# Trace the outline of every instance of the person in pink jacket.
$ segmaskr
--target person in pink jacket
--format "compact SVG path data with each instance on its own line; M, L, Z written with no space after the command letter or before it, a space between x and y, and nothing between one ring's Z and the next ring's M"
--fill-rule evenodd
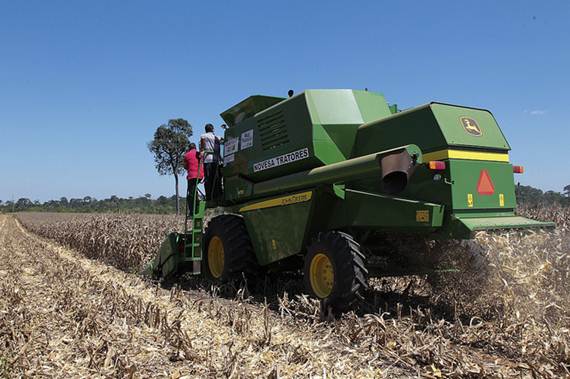
M198 152L194 143L189 143L189 149L184 155L184 162L183 164L187 171L187 201L190 217L193 214L192 209L192 204L194 204L194 197L196 193L196 188L198 184L204 177L204 168L200 158L200 153Z

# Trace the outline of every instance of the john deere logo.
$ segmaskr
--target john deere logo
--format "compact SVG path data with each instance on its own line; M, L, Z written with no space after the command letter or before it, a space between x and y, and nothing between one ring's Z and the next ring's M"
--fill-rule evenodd
M465 130L470 134L476 136L481 136L482 132L479 126L475 120L471 118L465 117L460 117L460 120Z

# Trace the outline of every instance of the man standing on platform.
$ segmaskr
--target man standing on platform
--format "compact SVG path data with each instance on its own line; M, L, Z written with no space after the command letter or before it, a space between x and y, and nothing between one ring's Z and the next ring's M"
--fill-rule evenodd
M193 142L189 144L189 149L184 155L184 160L183 164L187 171L187 180L188 184L187 189L187 204L190 218L193 214L192 207L195 201L196 188L199 182L204 176L204 168L202 163L200 159L200 153L196 150L196 146Z
M209 123L205 125L205 133L200 136L200 151L202 154L205 173L205 184L206 200L211 200L219 197L218 182L219 180L220 182L218 165L220 160L219 153L220 140L214 133L214 128L212 124Z

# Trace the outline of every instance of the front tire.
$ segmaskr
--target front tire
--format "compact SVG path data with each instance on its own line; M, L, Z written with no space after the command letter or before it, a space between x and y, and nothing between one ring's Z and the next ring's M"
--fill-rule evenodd
M253 283L259 271L259 267L253 249L243 218L235 215L221 215L211 220L205 232L202 256L204 274L210 279L224 283L237 280L245 279L249 284Z
M320 232L307 249L308 253L305 258L304 275L306 288L312 295L324 301L326 305L330 306L336 311L346 311L355 307L363 298L362 294L367 288L367 278L368 272L364 263L365 257L360 250L360 245L348 234L338 231Z

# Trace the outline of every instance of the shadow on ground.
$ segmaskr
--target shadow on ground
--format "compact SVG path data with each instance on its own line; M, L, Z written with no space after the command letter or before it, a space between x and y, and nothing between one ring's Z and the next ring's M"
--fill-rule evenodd
M298 318L318 320L330 320L331 315L327 313L318 300L308 296L304 288L302 275L297 273L280 273L266 275L253 286L246 286L242 283L236 282L220 285L208 279L186 275L179 278L173 283L164 283L162 287L169 288L175 286L185 291L197 291L225 299L245 302L256 305L268 306L272 311L282 314L287 314ZM453 305L439 303L425 280L419 277L400 277L396 278L370 279L370 288L365 294L365 298L357 308L353 310L358 317L367 314L383 314L386 319L408 317L419 309L428 310L434 319L443 319L452 321L457 319ZM342 316L336 313L335 318Z

